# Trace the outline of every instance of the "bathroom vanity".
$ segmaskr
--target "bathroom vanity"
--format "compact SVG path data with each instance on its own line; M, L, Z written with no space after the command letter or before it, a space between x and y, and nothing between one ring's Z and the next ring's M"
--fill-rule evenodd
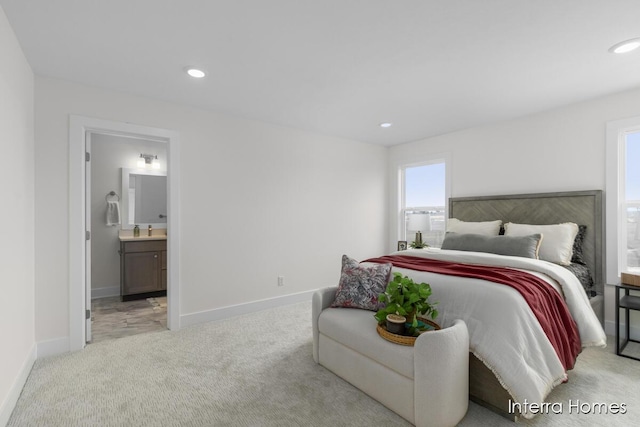
M120 236L120 275L121 297L123 301L158 296L166 295L167 283L167 243L166 236L124 237Z

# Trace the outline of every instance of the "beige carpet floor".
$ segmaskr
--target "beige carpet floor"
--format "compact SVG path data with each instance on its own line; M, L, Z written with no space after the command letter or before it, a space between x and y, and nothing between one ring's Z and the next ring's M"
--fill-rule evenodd
M8 424L12 426L408 426L407 422L314 362L311 354L311 303L300 303L294 305L186 328L177 332L167 331L144 334L93 344L81 351L37 360ZM637 426L640 419L640 362L616 356L611 345L606 349L587 349L581 355L568 383L558 386L549 397L550 401L565 403L565 413L541 415L518 424L537 426ZM590 403L625 403L627 414L569 414L569 400ZM461 426L510 426L514 424L472 403Z

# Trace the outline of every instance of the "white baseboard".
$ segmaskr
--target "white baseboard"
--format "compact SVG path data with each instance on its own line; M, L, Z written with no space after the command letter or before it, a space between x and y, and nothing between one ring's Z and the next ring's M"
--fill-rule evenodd
M605 323L605 334L615 337L615 322L607 320ZM632 339L640 341L640 327L630 325L630 335ZM624 328L624 323L621 322L620 327L620 336L623 337L625 333Z
M36 344L34 344L22 366L19 373L6 398L0 406L0 426L6 426L30 373L37 356L37 349Z
M193 313L180 316L180 328L202 323L220 320L264 310L305 301L310 301L315 290L311 290L262 300L210 310Z
M91 293L91 299L105 298L108 297L120 296L120 286L114 286L110 287L92 288Z
M70 341L68 336L60 338L43 341L37 343L37 356L38 358L51 356L66 353L70 351Z
M185 327L206 322L220 320L263 310L306 301L310 301L315 290L311 290L298 293L281 296L237 305L224 307L180 316L180 327ZM62 337L60 338L43 341L37 343L37 357L47 357L65 353L70 351L70 342L69 337Z

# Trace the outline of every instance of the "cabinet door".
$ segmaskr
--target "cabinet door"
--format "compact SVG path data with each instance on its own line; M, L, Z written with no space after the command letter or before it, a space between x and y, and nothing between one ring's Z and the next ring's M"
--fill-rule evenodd
M137 252L133 253L124 253L123 291L123 295L137 294L138 293L152 292L160 290L159 270L161 259L160 261L159 252Z
M167 251L165 250L161 252L161 260L162 258L161 267L161 287L160 285L161 290L167 290Z

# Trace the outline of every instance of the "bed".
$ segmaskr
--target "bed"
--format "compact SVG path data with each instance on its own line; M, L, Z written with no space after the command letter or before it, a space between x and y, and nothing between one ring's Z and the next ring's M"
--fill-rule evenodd
M398 271L430 284L433 290L433 298L439 302L440 320L445 327L456 318L464 319L470 330L470 399L510 419L515 419L520 415L529 418L534 414L514 412L510 402L544 402L551 390L567 379L567 366L559 360L555 350L521 295L512 289L483 280L451 276L399 267L393 267ZM483 265L491 265L528 271L546 281L563 295L579 332L582 347L606 345L606 337L601 325L602 293L604 280L603 263L603 238L602 191L591 191L454 198L449 200L449 217L468 222L500 220L504 223L532 224L541 225L571 222L582 226L583 267L590 280L586 283L579 280L570 268L544 261L476 252L429 249L397 252L391 255L397 255Z

